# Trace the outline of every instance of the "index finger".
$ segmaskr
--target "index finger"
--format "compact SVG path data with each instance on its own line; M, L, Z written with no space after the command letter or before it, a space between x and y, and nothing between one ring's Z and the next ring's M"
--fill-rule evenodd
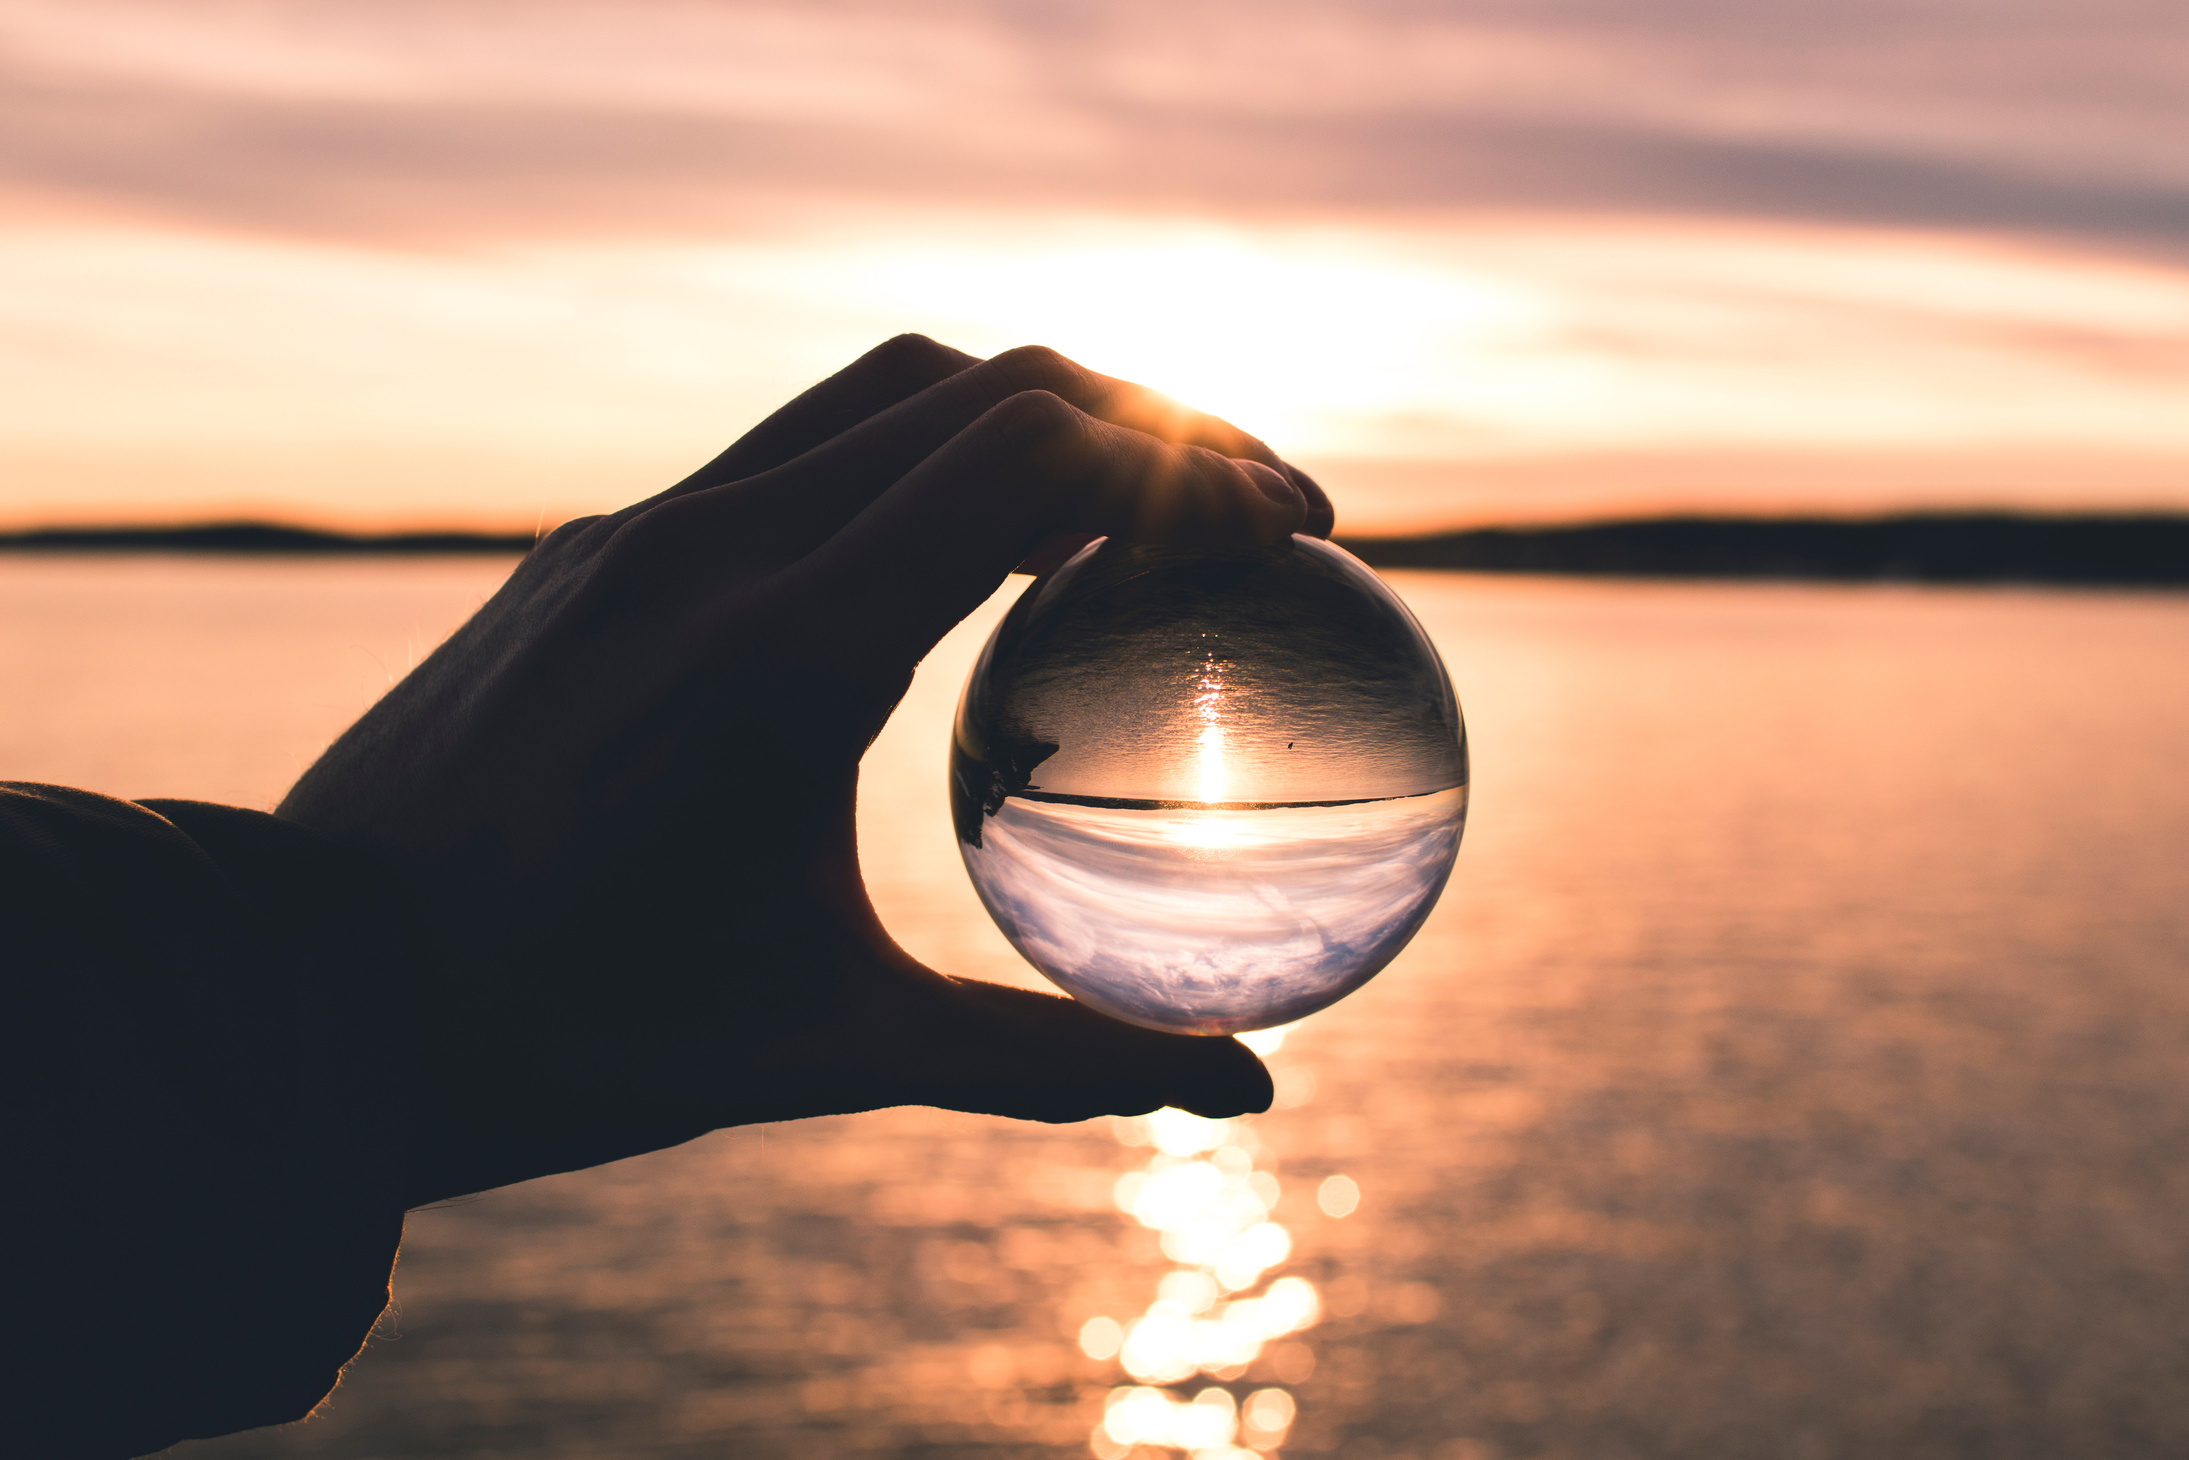
M980 363L979 358L910 332L893 337L806 390L746 432L720 454L661 495L670 499L773 469L838 436L937 383Z

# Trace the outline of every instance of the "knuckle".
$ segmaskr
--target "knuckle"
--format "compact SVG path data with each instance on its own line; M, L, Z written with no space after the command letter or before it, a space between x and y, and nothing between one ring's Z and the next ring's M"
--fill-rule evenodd
M565 521L537 540L527 555L544 559L566 557L585 552L602 535L599 529L605 518L596 514Z
M904 333L890 338L868 352L862 361L869 367L888 377L926 381L951 373L959 367L962 358L954 351L927 336L917 333Z
M637 510L605 520L595 556L603 572L647 574L660 563L687 549L695 539L695 530L704 519L705 503L692 496L645 503Z
M1085 373L1074 362L1048 346L1030 345L1012 348L992 358L988 363L1003 380L1021 390L1039 389L1067 395L1085 385Z
M658 523L650 523L646 517L636 517L623 523L601 542L595 554L596 568L611 576L635 571L655 553L658 536Z
M603 514L594 514L575 518L562 522L548 532L541 541L550 543L566 544L589 533L594 526L604 520Z
M1018 452L1046 456L1069 453L1086 440L1085 424L1080 412L1059 396L1044 389L1016 391L985 414L984 422Z

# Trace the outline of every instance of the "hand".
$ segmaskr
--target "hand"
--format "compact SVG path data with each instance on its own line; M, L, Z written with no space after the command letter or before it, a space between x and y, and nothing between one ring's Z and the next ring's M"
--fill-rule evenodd
M981 361L910 335L887 343L789 404L684 483L620 513L568 523L539 544L487 606L335 743L290 792L278 814L382 853L421 890L430 954L417 996L445 1150L420 1177L420 1200L631 1154L723 1125L918 1103L1056 1122L1172 1104L1218 1116L1267 1106L1268 1074L1237 1041L1146 1032L1052 996L950 978L921 966L888 938L864 893L853 843L857 765L926 651L1032 553L1051 560L1092 534L1220 545L1329 530L1329 505L1312 482L1233 427L1035 348Z

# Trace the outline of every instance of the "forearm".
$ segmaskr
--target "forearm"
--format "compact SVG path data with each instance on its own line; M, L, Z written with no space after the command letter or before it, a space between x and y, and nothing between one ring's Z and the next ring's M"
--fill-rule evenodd
M259 814L186 802L141 806L59 788L0 786L0 959L10 1008L0 1040L10 1085L7 1167L18 1194L7 1215L20 1280L10 1298L10 1327L40 1346L8 1373L9 1437L39 1455L132 1456L187 1438L299 1418L324 1396L384 1305L420 1128L418 1045L407 980L412 954L394 885L378 869L322 839Z

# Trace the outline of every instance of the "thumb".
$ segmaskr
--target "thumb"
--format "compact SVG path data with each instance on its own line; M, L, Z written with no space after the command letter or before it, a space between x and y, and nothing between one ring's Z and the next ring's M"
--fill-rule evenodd
M952 979L938 992L945 1007L924 1047L920 1070L906 1072L919 1102L957 1110L1056 1123L1073 1122L1105 1114L1132 1115L1172 1105L1213 1119L1266 1110L1273 1097L1271 1078L1259 1059L1236 1039L1166 1033L1128 1025L1066 998L977 981Z

